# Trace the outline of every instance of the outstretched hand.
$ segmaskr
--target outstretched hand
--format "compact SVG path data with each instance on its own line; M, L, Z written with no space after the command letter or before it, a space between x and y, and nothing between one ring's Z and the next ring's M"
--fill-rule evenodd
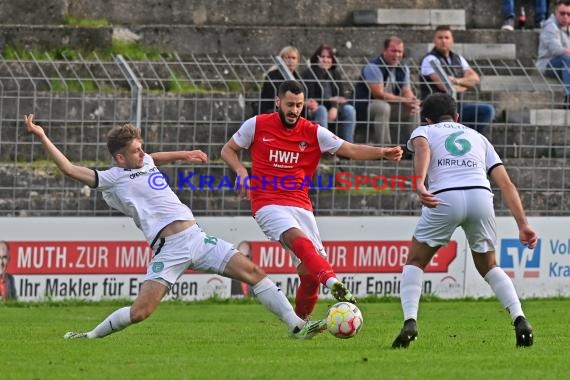
M403 152L402 148L399 146L394 146L396 147L384 148L383 149L383 158L394 161L398 161L402 159Z
M24 115L24 121L26 125L27 129L27 132L31 133L38 137L45 135L45 132L41 126L34 124L33 119L34 121L34 114L30 114L28 115Z
M194 150L192 151L186 151L184 160L188 162L206 163L208 160L207 154L204 152L200 150Z

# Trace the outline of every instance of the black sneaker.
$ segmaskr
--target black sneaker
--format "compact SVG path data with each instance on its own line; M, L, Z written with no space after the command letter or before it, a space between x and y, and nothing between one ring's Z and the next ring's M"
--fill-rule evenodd
M416 340L418 335L416 322L414 319L409 319L404 322L404 325L399 334L395 339L392 345L392 348L405 348L409 347L411 341Z
M516 347L528 347L533 345L533 332L532 327L525 317L519 315L514 322L516 339Z

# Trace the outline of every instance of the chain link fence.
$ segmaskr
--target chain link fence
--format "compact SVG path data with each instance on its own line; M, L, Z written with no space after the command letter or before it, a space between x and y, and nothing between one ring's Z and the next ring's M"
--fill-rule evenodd
M133 60L118 56L112 61L93 58L54 59L46 54L40 57L30 54L30 58L0 59L0 216L81 216L116 215L104 202L100 194L65 177L48 161L41 145L25 132L23 114L33 113L53 141L72 161L90 167L103 169L112 164L105 143L105 133L116 124L131 122L142 128L146 152L165 150L201 149L209 155L210 163L198 166L179 164L160 168L173 179L194 174L211 176L218 182L223 176L234 177L219 157L221 148L245 120L258 112L264 76L271 67L279 63L274 57L210 56L193 56L182 58L175 54L156 60ZM569 215L570 199L566 184L570 178L567 162L570 152L569 112L561 109L562 87L559 82L543 77L532 67L526 67L519 62L483 60L470 62L482 76L481 86L468 94L468 99L493 103L499 113L491 128L491 140L506 164L521 193L524 204L530 215ZM416 215L420 209L413 191L388 188L380 191L368 186L349 190L330 189L310 191L318 215ZM249 203L238 199L233 190L211 188L192 190L173 181L171 185L181 199L198 215L249 215ZM343 172L359 175L407 176L412 174L411 159L396 163L381 161L352 161L323 157L318 173L327 178ZM337 57L348 89L352 92L367 58ZM364 121L358 121L355 143L373 142L373 129ZM415 87L419 89L418 63L409 60ZM497 192L496 203L498 215L508 213ZM394 123L397 135L404 124ZM245 152L243 161L250 162Z

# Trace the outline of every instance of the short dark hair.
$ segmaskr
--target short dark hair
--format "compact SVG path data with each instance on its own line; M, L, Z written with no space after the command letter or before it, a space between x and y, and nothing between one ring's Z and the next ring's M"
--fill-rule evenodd
M442 31L447 31L451 32L452 31L450 26L448 25L440 25L436 27L435 31L436 33Z
M280 84L278 91L278 97L283 98L287 92L290 92L296 95L303 93L304 94L305 93L305 89L303 85L298 81L294 80L286 80Z
M116 153L117 153L124 148L134 140L138 140L142 141L141 133L141 129L129 123L117 126L115 126L109 131L107 135L107 146L110 153L114 157Z
M559 5L570 6L570 0L558 0L556 3L556 7L561 6Z
M433 93L424 100L422 104L421 116L423 120L430 119L434 124L448 118L454 118L457 113L457 103L453 97L446 93Z
M393 36L390 36L384 40L384 49L386 49L391 45L389 44L394 43L398 45L403 44L404 42L400 37L391 35Z

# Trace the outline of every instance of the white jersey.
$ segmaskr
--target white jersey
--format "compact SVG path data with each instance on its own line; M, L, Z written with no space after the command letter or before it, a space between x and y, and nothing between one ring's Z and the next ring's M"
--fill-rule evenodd
M431 65L431 61L438 61L438 59L435 55L431 54L429 54L422 60L421 65L420 71L422 76L427 76L431 75L435 73L435 71ZM461 67L464 71L469 70L470 66L464 57L460 55L458 55L461 63ZM448 61L448 64L451 64L447 58L446 61Z
M103 171L96 170L96 183L95 188L102 191L104 199L109 206L120 211L133 219L137 227L142 230L147 240L151 244L160 231L171 222L178 220L195 220L190 208L183 204L174 192L168 186L161 190L154 189L149 183L149 176L154 175L161 175L150 155L145 154L143 167L136 169L126 169L118 167L113 167Z
M480 133L459 123L451 122L443 122L437 124L422 126L415 129L407 143L408 149L413 150L412 140L417 137L425 137L429 144L431 155L428 171L428 188L431 193L435 193L451 189L463 189L477 187L482 187L491 190L487 174L494 167L503 163L490 142Z

